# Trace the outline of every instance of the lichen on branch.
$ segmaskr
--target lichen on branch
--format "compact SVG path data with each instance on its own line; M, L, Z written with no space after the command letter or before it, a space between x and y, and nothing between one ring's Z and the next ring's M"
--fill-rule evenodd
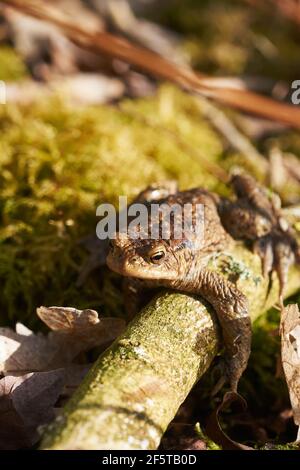
M63 412L47 430L42 441L41 449L156 449L164 432L193 386L208 368L221 346L220 334L215 315L209 306L196 297L173 292L165 292L156 297L128 326L124 334L115 341L100 357ZM262 278L259 258L243 246L237 244L231 252L222 254L212 260L210 268L237 282L238 287L248 296L252 321L276 301L278 294L278 283L275 278L270 292L267 296L268 281ZM291 294L299 285L299 271L294 269L291 273L287 291Z

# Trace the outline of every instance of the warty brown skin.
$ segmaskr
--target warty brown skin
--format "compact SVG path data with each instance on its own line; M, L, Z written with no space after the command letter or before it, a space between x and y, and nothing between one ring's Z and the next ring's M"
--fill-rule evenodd
M129 237L125 232L117 232L116 239L111 240L107 263L111 269L125 277L125 299L128 312L134 315L140 306L140 301L146 289L162 286L184 292L200 295L213 306L221 326L225 348L226 377L229 381L232 392L236 390L241 376L247 365L251 347L251 323L249 315L247 298L235 286L221 275L207 269L207 262L212 254L223 251L236 239L251 240L255 249L262 258L264 275L269 275L275 268L279 277L282 295L287 278L289 266L299 257L297 244L292 231L281 217L279 200L277 196L270 197L265 189L257 184L253 178L247 175L235 175L231 182L236 195L236 201L222 199L214 194L202 189L196 189L179 192L173 182L168 182L162 185L148 188L139 195L135 202L140 201L147 205L153 203L173 205L191 203L193 207L197 204L204 205L204 231L200 241L192 232L184 233L183 239L178 240L173 237L172 230L169 239L145 239ZM149 225L151 229L151 220L149 216Z

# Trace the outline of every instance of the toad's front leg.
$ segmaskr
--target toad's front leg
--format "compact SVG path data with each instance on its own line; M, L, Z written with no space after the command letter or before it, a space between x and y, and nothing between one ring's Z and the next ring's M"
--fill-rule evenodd
M183 290L199 294L205 298L214 308L221 326L225 350L226 375L232 391L236 391L240 377L246 368L251 349L251 341L252 333L247 298L230 282L220 275L208 270L201 271L197 280L194 285L185 285Z

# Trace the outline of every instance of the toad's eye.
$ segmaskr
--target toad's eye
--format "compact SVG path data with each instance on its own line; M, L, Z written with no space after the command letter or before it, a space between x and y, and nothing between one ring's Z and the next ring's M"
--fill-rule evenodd
M165 257L165 251L162 249L160 249L156 251L151 253L149 257L151 262L155 264L156 264L160 263L163 258Z

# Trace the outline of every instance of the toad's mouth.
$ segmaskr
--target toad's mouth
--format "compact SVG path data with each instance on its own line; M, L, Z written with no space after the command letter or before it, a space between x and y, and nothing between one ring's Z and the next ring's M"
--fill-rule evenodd
M163 266L147 265L137 264L130 263L130 261L121 257L116 258L110 251L106 260L106 262L108 267L113 271L123 276L132 277L141 279L158 280L174 280L178 278L178 273L166 268Z

